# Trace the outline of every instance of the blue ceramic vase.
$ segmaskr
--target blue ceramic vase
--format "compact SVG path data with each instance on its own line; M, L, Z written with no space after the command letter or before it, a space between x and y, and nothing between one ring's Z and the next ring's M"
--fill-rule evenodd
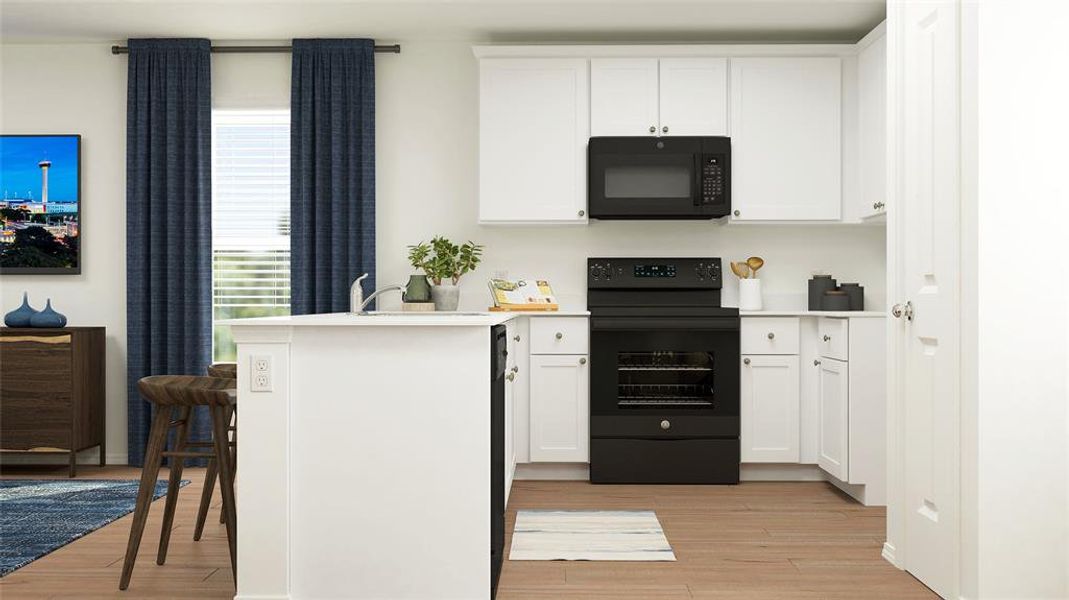
M30 320L30 326L36 328L60 328L65 326L67 322L67 318L63 315L57 312L52 309L50 300L48 298L45 309L33 315Z
M21 306L5 315L4 320L4 324L9 327L30 327L31 318L39 311L32 308L28 303L28 293L24 291L24 297Z

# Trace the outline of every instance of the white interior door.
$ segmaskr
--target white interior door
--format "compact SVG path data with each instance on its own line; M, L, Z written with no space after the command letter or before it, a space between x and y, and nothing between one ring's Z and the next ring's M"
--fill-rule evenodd
M891 258L897 262L897 321L892 332L897 336L896 383L901 430L897 453L902 463L901 521L902 525L901 565L942 597L959 597L960 444L960 215L960 61L959 6L957 0L926 2L899 2L894 11L898 40L896 60L901 61L894 88L898 105L893 173L899 174L893 190L899 199L888 207L894 213Z

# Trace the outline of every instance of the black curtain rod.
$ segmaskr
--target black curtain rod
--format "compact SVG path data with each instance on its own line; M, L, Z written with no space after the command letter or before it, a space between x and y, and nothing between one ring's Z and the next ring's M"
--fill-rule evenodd
M211 53L287 53L292 51L292 46L211 46ZM401 51L401 47L399 44L374 46L375 53L390 53L399 54ZM129 48L125 46L120 46L116 45L111 47L112 54L129 54Z

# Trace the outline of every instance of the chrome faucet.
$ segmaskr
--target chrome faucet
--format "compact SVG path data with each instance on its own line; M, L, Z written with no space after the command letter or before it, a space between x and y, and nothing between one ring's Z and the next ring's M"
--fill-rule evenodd
M365 273L352 282L350 293L350 312L354 314L366 314L365 308L380 295L387 292L396 290L402 292L402 300L404 297L405 285L392 285L381 288L374 291L366 298L364 298L362 286L362 281L368 277L368 273Z
M369 273L364 273L353 281L350 290L350 313L358 313L363 307L364 301L363 296L362 281L368 277Z
M365 299L363 301L359 307L357 314L366 314L365 308L374 300L383 293L391 291L400 291L403 299L405 294L404 291L406 286L400 285L391 285L376 290Z

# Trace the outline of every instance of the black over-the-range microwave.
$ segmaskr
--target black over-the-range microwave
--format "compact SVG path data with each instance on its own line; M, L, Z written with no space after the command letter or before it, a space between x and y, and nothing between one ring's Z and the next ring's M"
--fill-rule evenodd
M726 216L731 212L730 167L731 146L729 137L590 137L588 148L588 208L590 217L600 219L708 219Z

